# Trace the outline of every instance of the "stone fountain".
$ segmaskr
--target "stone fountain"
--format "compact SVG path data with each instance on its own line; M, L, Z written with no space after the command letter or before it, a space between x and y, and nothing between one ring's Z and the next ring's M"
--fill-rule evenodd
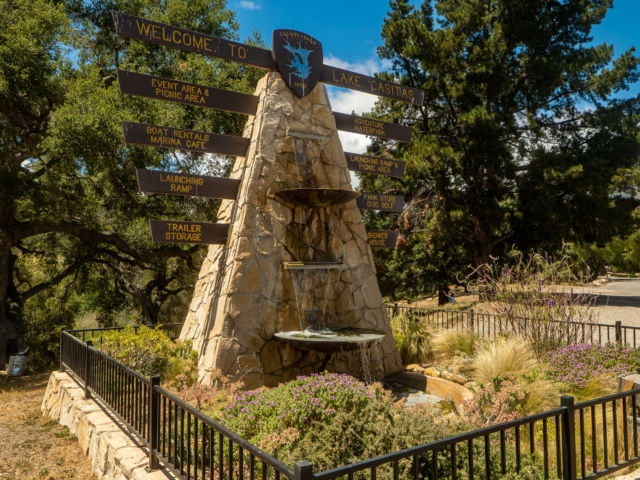
M218 369L247 389L276 385L301 375L325 370L349 373L362 378L366 372L366 361L359 352L372 345L371 354L385 376L401 370L402 366L390 332L389 321L380 293L364 225L355 201L359 193L353 191L345 156L341 146L325 87L320 83L303 98L296 98L278 72L270 72L259 83L256 94L260 98L257 114L246 123L244 136L251 139L247 157L237 159L231 176L242 180L237 201L223 201L217 221L231 224L228 242L224 245L212 245L202 266L188 315L179 338L192 340L200 355L199 364L200 380L206 382L211 371Z

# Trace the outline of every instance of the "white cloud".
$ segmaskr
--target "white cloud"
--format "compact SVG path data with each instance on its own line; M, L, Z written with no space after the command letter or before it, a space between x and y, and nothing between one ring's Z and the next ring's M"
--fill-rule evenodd
M353 90L327 85L328 94L333 111L349 114L353 113L360 115L370 111L374 106L378 98L377 96ZM330 54L324 57L324 63L335 67L370 76L377 72L384 70L389 66L376 59L363 60L353 63L347 62ZM367 136L340 131L339 135L342 145L344 151L355 153L365 153L371 141ZM350 172L352 186L357 189L360 182L353 172Z
M246 9L249 10L261 10L261 5L253 1L247 0L241 0L239 4L240 8Z

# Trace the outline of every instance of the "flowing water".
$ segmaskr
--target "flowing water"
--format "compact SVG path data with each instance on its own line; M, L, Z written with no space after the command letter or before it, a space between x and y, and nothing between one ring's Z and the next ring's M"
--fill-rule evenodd
M328 304L330 298L335 298L335 289L340 276L340 270L336 269L302 269L300 270L291 270L295 294L300 331L310 330L320 330L333 327L331 320L332 316L327 310Z

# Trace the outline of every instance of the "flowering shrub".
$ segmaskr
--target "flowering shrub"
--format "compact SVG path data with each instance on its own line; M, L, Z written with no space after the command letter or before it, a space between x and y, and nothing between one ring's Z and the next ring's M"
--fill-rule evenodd
M273 434L279 434L288 429L294 429L303 435L317 423L329 423L338 412L358 412L374 401L385 402L387 396L380 387L369 388L352 376L335 374L324 374L307 377L303 376L293 381L274 389L262 389L238 394L235 399L222 414L224 424L233 429L237 434L260 445L265 436L269 436L269 442L274 443ZM286 438L293 438L294 434L291 430L287 433Z
M437 422L422 411L415 412L395 406L393 397L382 389L380 385L367 386L353 377L336 374L323 374L303 377L275 388L239 393L220 415L221 423L290 466L301 459L311 460L317 470L324 470L409 447L464 431L464 427L458 418ZM442 468L448 464L443 459Z
M549 353L547 358L551 368L550 375L574 389L585 389L594 378L601 378L611 390L615 389L617 377L621 374L640 371L640 349L624 348L615 344L598 345L582 344L576 344L559 348Z
M468 413L468 419L471 423L480 427L484 427L513 420L526 415L525 409L526 403L526 392L513 377L485 385L479 389L474 397L464 402L463 406L463 410Z
M236 396L239 388L238 383L232 382L222 374L221 370L217 369L210 374L209 383L199 383L193 382L192 384L182 381L180 375L176 376L174 381L169 383L167 387L169 391L185 402L200 410L214 420L219 421L222 413L226 408L230 400Z

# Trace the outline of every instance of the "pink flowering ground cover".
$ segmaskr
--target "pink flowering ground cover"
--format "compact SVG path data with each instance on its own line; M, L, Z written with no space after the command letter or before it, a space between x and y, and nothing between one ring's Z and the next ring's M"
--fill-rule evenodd
M613 344L600 345L580 344L575 344L559 348L549 353L547 359L550 366L549 376L565 384L574 389L585 389L596 377L607 383L609 387L615 388L618 375L629 373L634 373L640 371L640 349L626 348Z

